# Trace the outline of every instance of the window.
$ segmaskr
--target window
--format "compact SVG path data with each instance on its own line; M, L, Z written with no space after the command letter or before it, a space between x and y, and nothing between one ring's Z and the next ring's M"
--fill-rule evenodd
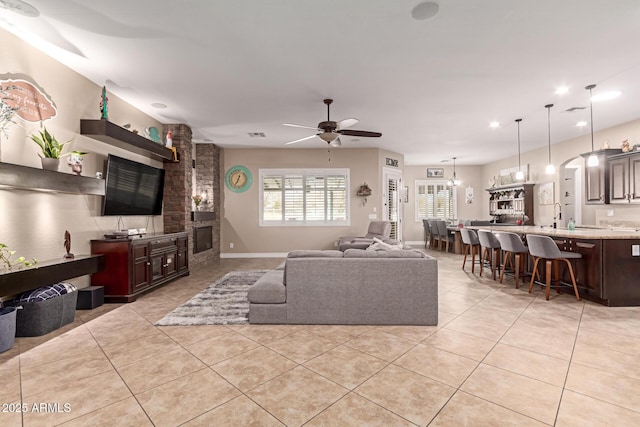
M420 222L424 219L430 218L451 219L456 217L456 193L453 186L448 186L447 180L437 181L431 181L417 180L415 183L415 209L416 221Z
M349 199L348 195L349 181L349 169L260 169L260 226L285 226L298 225L302 226L349 225Z

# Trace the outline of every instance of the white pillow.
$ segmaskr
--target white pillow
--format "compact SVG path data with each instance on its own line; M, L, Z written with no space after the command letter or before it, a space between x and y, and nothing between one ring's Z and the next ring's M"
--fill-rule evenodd
M396 250L402 250L403 248L403 244L399 243L395 245L386 243L379 239L375 237L373 239L374 243L373 243L365 250L385 250L389 251Z

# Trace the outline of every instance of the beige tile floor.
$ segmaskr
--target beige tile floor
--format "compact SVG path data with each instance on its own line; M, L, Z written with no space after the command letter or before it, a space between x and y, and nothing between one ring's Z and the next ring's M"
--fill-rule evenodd
M17 338L13 349L0 355L0 426L181 426L363 426L553 425L562 426L640 426L640 308L610 308L553 293L549 302L537 288L532 295L515 287L511 277L504 284L460 270L461 256L434 253L439 259L439 323L438 327L366 326L269 326L265 325L156 327L152 324L229 270L275 268L280 259L219 260L129 304L108 304L92 311L78 311L74 323L40 338Z

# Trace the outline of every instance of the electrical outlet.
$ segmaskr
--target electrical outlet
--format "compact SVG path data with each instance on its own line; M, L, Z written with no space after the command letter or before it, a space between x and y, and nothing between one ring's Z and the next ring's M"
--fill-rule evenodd
M639 256L640 256L640 245L632 245L632 256L636 257Z
M338 241L336 241L338 240L334 241L334 247L338 247Z
M614 210L608 210L607 212L607 216L609 217L613 217L614 215Z
M376 213L372 213L370 214L369 215L369 220L375 220L377 219L377 215Z
M231 249L235 248L234 247L234 243L229 243L230 250Z

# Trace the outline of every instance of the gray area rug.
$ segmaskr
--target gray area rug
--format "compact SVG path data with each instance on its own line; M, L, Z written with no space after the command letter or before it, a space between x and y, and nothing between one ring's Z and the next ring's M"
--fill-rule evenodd
M247 299L248 288L256 282L268 270L251 270L247 271L232 271L189 300L154 324L158 326L218 325L237 324L248 324L249 303Z

